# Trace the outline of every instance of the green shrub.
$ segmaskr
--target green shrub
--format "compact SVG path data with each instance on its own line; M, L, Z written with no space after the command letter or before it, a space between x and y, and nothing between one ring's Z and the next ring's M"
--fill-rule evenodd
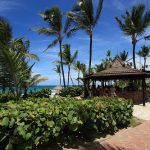
M46 143L69 135L83 134L89 131L105 132L106 133L110 132L114 132L121 127L125 127L130 124L132 116L133 107L131 102L120 98L114 98L101 97L90 100L83 100L79 101L72 98L55 98L50 101L49 99L32 99L22 100L17 102L11 101L0 106L0 140L3 145L9 150L13 147L16 150L32 149L36 149L38 146Z
M50 94L51 96L51 90L49 89L44 88L46 89L42 89L35 92L31 94L29 94L29 97L40 98L49 98Z
M0 94L0 103L5 103L11 100L15 100L16 99L13 93L7 93L3 94Z
M67 88L63 88L60 92L60 96L65 97L69 97L67 96L73 97L80 96L81 95L83 91L82 87L65 87Z

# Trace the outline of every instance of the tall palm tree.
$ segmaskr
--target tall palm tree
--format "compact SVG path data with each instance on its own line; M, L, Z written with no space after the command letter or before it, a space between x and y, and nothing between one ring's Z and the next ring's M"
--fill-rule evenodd
M77 59L78 51L74 51L76 52L73 54L71 54L71 46L69 44L65 44L64 46L63 44L63 49L64 49L62 53L62 57L64 61L64 62L68 67L68 87L69 85L69 81L71 77L70 73L71 67L71 66L75 61L76 57Z
M76 61L75 65L74 63L74 68L78 73L78 80L77 78L78 82L78 87L79 85L79 81L81 69L81 62L80 61Z
M59 74L60 84L61 86L61 66L60 65L56 65L56 68L53 69L55 72Z
M68 13L68 17L77 25L79 29L83 29L89 36L90 40L90 50L89 67L89 75L91 71L92 57L92 51L93 31L95 27L98 22L101 12L103 3L103 0L98 0L98 5L96 9L94 7L93 0L78 0L78 1L72 11ZM96 10L96 13L93 11Z
M140 38L144 33L147 28L150 24L150 11L146 11L145 13L145 6L144 4L140 4L136 6L133 6L131 12L127 11L126 11L125 15L122 16L123 21L117 17L116 16L116 21L117 21L120 27L120 28L125 34L126 35L131 37L133 49L132 48L133 56L133 64L135 69L136 69L135 54L136 49L136 45L139 40L145 39L149 39L149 36L147 36Z
M122 61L127 61L128 56L128 52L126 52L125 49L122 53L121 51L119 57Z
M75 28L70 28L70 23L69 18L66 22L64 26L63 23L63 16L61 10L60 11L59 7L55 6L50 9L43 11L45 12L40 13L40 15L43 19L48 25L48 27L35 28L35 29L39 34L43 34L49 36L55 37L55 38L48 46L46 50L55 46L59 43L59 53L62 54L62 43L65 36L69 36L68 37L77 29ZM66 86L65 82L65 78L63 64L63 59L61 54L60 56L61 68L61 72L63 77L63 81L64 87Z
M144 46L141 47L141 51L140 49L137 54L141 57L145 58L144 59L144 63L143 68L145 71L146 67L146 61L149 56L150 58L150 47L144 45Z
M5 63L5 59L2 52L2 47L0 47L0 85L2 88L2 90L5 94L5 91L6 87L10 85L11 84L10 75L8 72L8 68L7 68ZM7 20L5 18L1 17L0 18L0 40L1 44L8 45L9 45L10 41L12 37L12 33L11 26Z

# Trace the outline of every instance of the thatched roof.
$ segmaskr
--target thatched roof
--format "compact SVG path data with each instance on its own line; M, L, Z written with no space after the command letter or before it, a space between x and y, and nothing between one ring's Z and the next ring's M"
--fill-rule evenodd
M134 69L127 65L120 59L116 58L118 59L115 59L110 68L108 68L104 70L91 75L87 76L87 78L91 78L92 80L92 78L101 79L112 79L127 78L137 78L146 77L150 77L150 73L148 72L143 72L142 70Z

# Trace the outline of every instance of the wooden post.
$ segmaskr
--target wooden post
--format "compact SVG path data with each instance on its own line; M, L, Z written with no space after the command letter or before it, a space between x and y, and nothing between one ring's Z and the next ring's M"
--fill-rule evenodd
M142 86L143 98L143 106L145 106L145 78L142 78Z

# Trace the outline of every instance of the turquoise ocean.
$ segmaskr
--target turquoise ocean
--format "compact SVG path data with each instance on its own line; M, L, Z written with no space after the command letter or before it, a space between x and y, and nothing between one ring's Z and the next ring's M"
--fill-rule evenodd
M45 89L52 89L58 85L36 85L38 86L33 86L28 89L28 94L30 92L34 92L39 90L47 88ZM0 87L0 92L1 94L2 90ZM6 92L10 90L6 88Z

